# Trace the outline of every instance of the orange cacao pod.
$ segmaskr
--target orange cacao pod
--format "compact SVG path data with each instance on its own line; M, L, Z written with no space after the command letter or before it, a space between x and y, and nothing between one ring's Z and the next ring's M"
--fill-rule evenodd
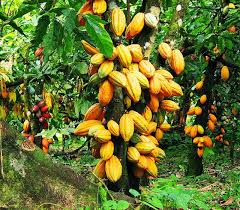
M157 112L159 107L159 104L158 95L152 94L150 92L150 100L148 105L150 109L154 112Z
M102 124L101 121L95 120L86 120L88 121L81 122L74 131L74 133L75 135L84 136L88 134L89 129L93 126L97 125L101 125Z
M111 17L111 28L113 32L116 36L121 36L125 29L126 25L126 18L124 13L121 9L117 7L112 10Z
M86 41L85 40L81 40L81 42L83 46L83 47L86 52L87 53L91 55L93 55L99 53L99 50L94 47Z
M149 124L143 116L137 112L133 110L132 109L129 113L132 118L134 122L134 124L137 130L142 133L146 133L148 130L148 124Z
M159 141L161 141L164 135L164 132L159 128L157 128L155 134L155 138Z
M93 172L96 176L100 178L104 178L106 174L105 171L105 167L106 161L102 159L100 160L99 161L95 167L93 171Z
M137 167L141 168L142 169L147 169L148 163L146 156L142 155L140 155L139 161L137 163Z
M120 178L122 174L122 166L120 161L117 157L113 155L110 159L106 161L105 168L107 178L112 182L117 182Z
M120 133L122 137L124 140L125 141L129 141L133 135L134 131L134 122L132 118L129 114L123 114L123 115L120 119L119 127L120 131Z
M179 110L180 108L176 102L169 100L162 100L160 105L161 109L171 112Z
M166 132L170 130L171 129L171 125L168 123L162 123L159 128L163 131Z
M23 124L23 129L26 133L27 132L30 130L30 122L27 120L25 120Z
M141 72L148 78L154 77L153 76L155 71L155 67L147 60L143 60L139 62L139 66L140 72Z
M166 59L171 58L172 54L172 50L170 46L166 43L165 44L164 42L160 44L158 48L158 51L163 58Z
M203 86L204 82L202 79L201 81L197 82L195 86L196 90L201 90Z
M147 163L148 165L146 170L151 176L156 177L157 177L158 170L154 160L151 158L147 157Z
M164 150L160 149L162 148L157 147L151 151L150 155L155 158L159 158L157 157L164 158L166 156Z
M137 78L136 78L134 73L130 72L126 74L127 82L126 91L128 95L134 102L138 102L140 100L141 94L141 87L139 82Z
M140 157L140 153L138 151L135 147L128 147L127 154L127 158L130 162L134 162L134 163L138 162Z
M194 110L195 111L195 115L201 115L202 113L202 108L198 106L196 106Z
M176 49L172 51L172 57L171 55L169 62L170 60L170 65L173 70L174 70L177 75L178 75L183 72L183 71L185 67L185 63L182 53L177 49Z
M87 111L84 116L84 121L91 120L95 120L99 119L100 115L102 114L103 110L102 105L101 107L100 103L96 103L92 105Z
M125 75L122 73L118 71L113 71L109 74L108 78L110 82L114 85L121 87L126 87L127 83L127 79Z
M204 140L204 144L205 146L210 148L210 147L214 146L213 145L211 138L208 136L203 136Z
M138 44L132 44L126 47L129 49L129 50L131 54L132 58L132 62L136 62L138 63L143 59L143 55L141 46Z
M107 124L108 129L112 135L117 136L121 135L120 134L119 129L119 125L114 120L110 120Z
M194 125L191 129L190 133L190 137L193 138L195 138L197 136L197 132L198 130L197 125Z
M200 102L202 105L205 104L207 100L207 96L206 95L202 95L200 98Z
M166 79L168 80L172 80L173 79L173 75L168 71L164 69L160 69L155 72L161 75Z
M169 84L171 87L172 92L172 96L183 96L183 94L181 86L179 84L172 80L171 81L170 79Z
M83 15L86 14L93 14L92 2L93 1L89 0L85 2L79 10L77 14L77 18L80 25L83 26L85 25L85 20L83 19Z
M34 54L36 56L34 57L38 57L42 56L44 48L42 46L41 48L37 48Z
M225 81L227 81L229 78L229 70L227 66L223 66L221 70L221 79Z
M113 97L114 89L113 85L107 80L106 80L100 85L99 89L98 98L99 103L103 106L107 106L109 104Z
M126 39L131 39L137 35L141 32L144 26L144 13L137 13L133 18L129 25L127 27L125 34Z
M203 156L204 150L203 148L197 148L197 153L200 158Z
M162 86L162 81L161 83L157 75L158 74L154 74L153 77L150 78L149 83L149 89L150 93L155 94L156 94L160 93Z
M150 122L152 119L152 112L150 108L148 107L150 106L146 106L144 110L143 114L142 114L147 121L148 122Z
M111 158L113 154L114 150L114 145L112 141L108 141L108 142L101 144L100 151L100 156L103 160L107 160Z
M208 121L208 128L213 132L215 129L215 125L213 121L209 120Z

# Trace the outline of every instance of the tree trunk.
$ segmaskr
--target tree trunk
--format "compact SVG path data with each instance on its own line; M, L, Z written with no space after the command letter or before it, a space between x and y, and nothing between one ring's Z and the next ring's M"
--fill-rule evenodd
M65 166L52 161L41 149L35 146L35 149L28 145L23 146L22 142L23 142L21 135L4 123L0 122L3 127L0 135L2 143L3 152L1 168L2 168L4 176L0 176L0 187L1 191L0 202L0 208L13 209L60 209L64 208L69 209L78 209L81 207L98 207L99 205L98 192L101 187L100 183L96 184L89 181L80 174L78 174L71 169ZM132 203L132 200L121 194L111 194L116 199L126 199Z

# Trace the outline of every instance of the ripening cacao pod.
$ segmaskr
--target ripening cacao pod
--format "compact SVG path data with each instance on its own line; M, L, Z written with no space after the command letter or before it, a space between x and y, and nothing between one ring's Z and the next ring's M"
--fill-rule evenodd
M187 115L194 115L195 113L195 107L190 107L190 108L187 113Z
M120 62L122 66L127 68L132 62L132 57L130 52L128 48L122 44L118 46L117 45L117 50L119 62Z
M155 148L151 151L150 155L155 158L160 158L158 157L163 158L166 156L164 150L160 149L162 148L157 147Z
M169 112L171 112L179 110L180 108L177 103L171 100L162 100L160 105L161 109L165 110Z
M205 94L200 97L200 102L202 105L206 103L207 100L207 96Z
M201 81L197 82L195 86L196 90L201 90L203 86L204 82L202 79Z
M122 174L122 166L120 161L117 157L113 155L110 159L106 161L105 168L107 178L112 182L117 182L120 178Z
M149 78L153 77L155 71L155 67L147 60L143 60L139 62L139 66L140 72L144 74L147 78Z
M183 94L181 86L179 84L172 80L171 81L170 79L169 84L171 87L172 92L172 96L183 96Z
M142 133L146 133L148 130L148 124L149 124L143 116L137 112L133 110L132 109L129 113L132 118L134 122L134 125L139 132Z
M158 51L163 58L166 59L170 59L172 56L172 50L170 46L166 43L165 44L164 42L160 44L158 48Z
M152 94L150 92L150 100L148 105L149 107L152 111L153 112L158 112L159 104L159 102L158 95Z
M100 15L104 13L105 12L107 8L107 4L105 0L93 0L93 10L94 14Z
M6 84L4 80L2 80L4 79L0 80L1 88L1 92L2 98L7 98L8 96L8 94Z
M105 59L104 55L100 53L97 53L93 55L90 60L90 63L94 65L101 65L105 60Z
M101 144L100 151L100 156L103 160L107 160L111 158L113 154L114 150L114 145L112 141L108 141L108 142Z
M194 125L191 129L190 133L190 137L193 138L195 138L197 135L198 130L198 126L196 125Z
M100 66L98 70L98 74L100 78L104 78L106 77L113 71L114 65L113 61L104 61Z
M88 133L89 129L93 126L97 125L101 125L102 123L101 121L95 120L86 120L88 121L81 122L74 131L74 134L77 135L82 136L86 136Z
M227 81L229 78L229 70L227 66L223 66L221 70L221 79L225 81Z
M203 136L204 140L204 144L205 146L210 148L210 147L214 146L213 145L211 138L208 136Z
M43 47L39 47L41 48L37 48L34 54L36 56L34 57L38 57L42 56L44 49Z
M128 95L134 102L138 102L140 100L141 94L141 87L139 82L137 78L136 78L134 73L130 72L126 74L127 82L126 91Z
M147 121L148 122L150 122L152 119L152 111L151 110L147 105L144 110L143 114L142 114Z
M109 104L113 97L114 89L113 85L107 80L106 80L100 85L99 89L98 98L99 103L103 106L107 106Z
M168 71L164 69L160 69L156 71L156 73L162 75L165 79L170 80L174 79L173 78L173 75Z
M99 53L99 50L94 47L86 41L85 40L81 40L81 42L83 46L83 47L86 52L87 53L91 55L93 55Z
M131 54L132 58L132 62L134 62L139 63L142 59L143 61L143 55L141 46L138 44L132 44L126 47L129 49L129 50Z
M209 115L209 119L215 124L217 121L217 119L215 115L210 113Z
M83 26L85 25L85 21L83 17L83 15L88 14L93 14L92 1L89 0L85 2L79 10L77 14L77 18L80 25Z
M193 140L193 144L198 144L200 139L200 137L195 137Z
M99 118L103 111L103 107L99 104L101 103L96 103L92 105L86 112L84 116L84 121L91 120L95 120L99 119Z
M147 154L151 153L151 152L156 146L150 141L146 142L140 142L135 145L136 149L138 150L140 154Z
M110 120L109 122L108 120L107 127L111 134L115 136L119 136L120 134L119 129L119 125L114 120Z
M161 83L157 75L158 74L154 74L153 77L150 78L149 83L149 92L153 94L157 94L160 93L162 86L162 81Z
M172 88L168 81L168 80L165 79L161 81L161 85L160 94L166 97L168 97L172 96Z
M128 68L130 72L135 72L135 71L139 72L139 67L138 63L133 63L131 64L130 64Z
M105 167L106 161L102 159L100 160L99 161L95 167L93 171L94 174L99 178L104 178L106 175L105 171Z
M138 80L142 88L145 89L149 88L149 81L145 75L138 71L131 72L134 74L134 75Z
M155 29L157 26L158 22L156 17L151 13L146 13L144 18L145 20L145 24L150 28Z
M141 32L144 26L144 13L137 13L133 18L129 25L127 27L125 34L126 39L131 39L137 35Z
M157 177L158 170L154 160L151 158L147 157L147 163L148 165L146 170L151 176L156 177Z
M113 32L116 36L121 36L125 29L126 25L126 18L124 12L119 8L117 7L113 9L111 15L111 28Z
M178 75L183 72L183 71L185 67L185 63L184 58L181 52L177 49L176 49L172 51L172 54L169 60L170 65L173 70L174 70L177 75Z
M162 131L166 132L170 130L171 129L171 125L168 123L162 123L159 127Z
M197 125L197 132L200 134L204 134L204 129L201 125Z
M202 113L202 108L198 106L196 106L194 110L195 111L195 115L201 115Z
M155 138L159 141L161 141L164 135L164 132L159 128L157 128L155 134Z
M106 129L105 130L103 129L99 129L101 130L97 130L94 134L94 138L100 143L105 143L111 140L111 135L110 131Z
M139 161L140 155L139 151L134 147L128 147L127 154L127 158L130 162L134 162L135 163Z
M155 145L158 146L159 145L158 141L155 137L151 135L147 135L147 136L142 135L141 137L145 136L143 137L145 137Z
M95 133L99 130L105 130L105 129L104 125L100 124L99 125L95 125L91 127L88 131L88 136L94 136Z
M140 155L139 161L137 163L137 167L141 168L142 169L147 169L148 163L146 156L142 155Z
M30 124L29 120L25 120L23 124L23 129L26 133L27 132L30 130Z
M215 125L213 121L209 120L208 121L208 128L213 132L215 129Z
M98 66L97 66L90 64L88 68L88 75L91 76L97 73L98 73Z
M134 131L134 122L132 118L129 114L123 114L123 115L120 119L119 125L120 133L122 137L126 142L130 140L133 135Z
M125 75L122 73L118 71L112 71L108 76L108 80L114 85L121 87L126 87L127 83L127 79Z
M137 167L136 166L133 172L133 175L137 178L141 178L144 174L145 170L141 168Z
M220 129L222 134L224 135L225 133L225 129L223 127Z
M204 150L203 148L197 148L197 153L200 158L203 156Z
M145 133L149 135L150 134L156 131L157 125L157 123L152 121L150 123L149 121L148 127L148 131Z

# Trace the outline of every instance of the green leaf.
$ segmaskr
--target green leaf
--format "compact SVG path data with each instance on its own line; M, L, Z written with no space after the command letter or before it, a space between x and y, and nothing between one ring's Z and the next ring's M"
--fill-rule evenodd
M83 16L86 22L86 29L89 35L94 42L95 46L100 49L100 52L104 54L108 58L112 56L113 50L113 43L110 36L106 30L99 24L98 18L97 18L93 15L88 14Z
M133 189L130 189L129 192L131 194L135 197L141 196L139 195L141 194L137 191Z
M18 12L10 19L13 20L17 18L21 17L26 14L38 8L37 5L30 5L28 4L22 3L18 9Z
M117 204L117 210L124 210L129 208L129 203L127 201L123 200L119 200Z
M48 26L50 23L50 19L48 15L44 15L40 17L38 21L38 24L35 31L34 40L33 38L32 43L35 45L33 46L38 46L43 40L43 38L45 35L47 31Z

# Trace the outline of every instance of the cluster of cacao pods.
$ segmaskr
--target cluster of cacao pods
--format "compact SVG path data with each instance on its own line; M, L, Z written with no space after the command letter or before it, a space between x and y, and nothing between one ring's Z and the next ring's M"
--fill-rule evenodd
M192 108L191 106L187 113L187 115L201 115L202 113L202 108L198 106L193 106Z
M196 137L194 138L193 141L194 144L197 144L197 153L200 158L203 156L204 152L204 148L207 147L209 148L213 146L213 144L211 138L209 136L205 135L206 136Z
M42 148L43 152L47 154L49 150L49 145L52 144L53 144L53 139L47 139L45 136L41 141Z
M220 134L218 134L215 138L216 141L222 143L223 143L228 146L229 145L229 141L224 140L223 138L225 134L226 133L224 128L222 126L220 129Z
M209 113L208 118L208 122L207 123L209 130L212 130L210 131L214 132L216 126L217 120L216 116L212 113Z

